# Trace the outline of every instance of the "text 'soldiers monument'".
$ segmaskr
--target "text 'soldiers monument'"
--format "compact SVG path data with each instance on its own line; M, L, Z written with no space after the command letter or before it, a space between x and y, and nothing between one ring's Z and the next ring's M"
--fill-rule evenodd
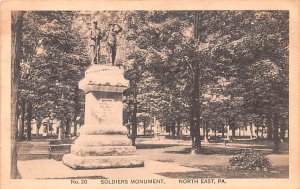
M93 21L94 27L90 29L89 34L90 43L89 43L92 65L86 70L84 79L79 82L79 88L85 91L85 121L84 125L80 130L80 135L71 147L71 153L64 155L63 160L64 164L74 169L89 169L106 168L129 167L134 167L143 166L144 162L139 156L135 155L137 149L132 144L130 139L127 136L127 128L123 124L123 117L122 94L124 90L128 88L129 82L123 78L123 70L114 66L115 52L111 50L110 52L114 57L109 59L113 61L108 64L99 64L100 54L100 43L101 39L115 37L115 42L117 35L101 37L101 30L97 28L97 22ZM112 23L110 24L111 32L113 29ZM112 50L116 50L115 46ZM117 24L116 26L120 28Z

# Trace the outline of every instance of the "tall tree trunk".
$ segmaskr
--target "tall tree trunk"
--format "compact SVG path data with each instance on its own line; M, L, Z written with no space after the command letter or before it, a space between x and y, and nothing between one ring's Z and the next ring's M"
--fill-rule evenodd
M31 127L32 111L32 103L33 102L29 101L27 103L27 140L31 140Z
M203 140L205 137L205 123L203 123L202 128L202 133L204 137ZM201 131L200 134L201 136Z
M78 122L77 117L78 116L74 115L74 129L73 134L76 138L77 134L77 127L79 120Z
M256 129L256 137L259 138L259 124L258 123L255 125Z
M16 112L17 116L17 124L16 122L17 128L17 132L16 130L17 133L17 135L16 138L17 136L16 140L19 140L20 128L20 122L21 124L20 118L21 120L20 115L19 106L19 102L17 102L17 108Z
M225 136L225 125L222 124L222 138L226 137Z
M200 128L200 105L199 101L200 91L200 83L199 76L200 78L199 71L200 73L198 62L194 62L193 84L192 102L191 111L191 123L190 128L191 128L192 148L192 153L198 153L201 151L201 147Z
M38 118L37 116L36 121L37 125L36 123L37 128L36 133L36 137L39 138L39 131L42 124L42 120L39 116Z
M128 131L128 135L130 136L131 135L131 131L132 127L130 123L129 122L127 127Z
M178 119L177 121L177 135L176 133L178 140L180 137L180 125L181 123Z
M12 81L11 90L11 145L11 169L10 176L13 180L14 179L18 178L17 159L17 132L18 124L17 126L18 120L17 122L18 117L17 114L18 104L17 102L18 98L19 76L20 67L21 51L21 32L23 20L23 16L24 12L20 11L12 11L11 14L11 69L11 83Z
M137 135L137 104L135 103L132 105L134 106L133 110L132 121L132 137L131 135L132 145L134 146L136 145L135 142Z
M174 137L176 134L176 128L175 121L172 121L171 126L172 136Z
M232 137L235 137L236 135L236 128L235 123L233 120L231 123Z
M21 125L20 129L19 138L20 141L24 140L24 134L25 118L25 101L23 97L21 100Z
M66 127L65 132L65 137L68 138L70 133L70 119L71 118L67 117L65 127L66 125L65 129Z
M282 120L281 124L280 125L280 139L283 140L285 139L285 135L287 127L285 121L286 120Z
M206 121L205 129L206 127L205 134L206 138L208 139L209 134L208 136L209 129L209 125Z
M147 126L144 119L143 124L143 134L146 135L146 128Z
M214 132L216 138L217 135L217 129L215 127Z
M265 127L264 122L264 117L265 116L261 115L261 138L264 138L264 131Z
M191 106L191 116L190 127L192 142L192 148L191 153L194 154L195 152L198 153L201 151L201 147L200 128L200 104L199 100L200 94L200 67L199 62L197 59L192 62L192 79L193 89L191 97L192 101ZM199 38L198 28L199 26L199 13L200 12L196 11L194 17L194 37L198 46Z
M272 130L273 127L272 122L272 115L270 112L267 116L267 125L268 123L267 128L267 138L268 140L272 140L273 136L272 137L273 130L272 132L273 128Z
M279 116L276 111L275 113L274 111L273 126L273 139L274 145L273 152L279 152L280 146L280 142L278 134L278 128L279 120Z
M253 136L253 123L250 123L250 137L252 140Z
M77 127L79 120L77 119L80 109L79 93L80 93L78 86L79 85L75 85L75 89L74 104L75 104L74 115L73 119L74 125L73 135L76 137L77 135Z
M39 132L40 128L41 127L37 126L36 131L36 138L39 138Z
M136 143L137 133L137 87L134 83L134 85L130 85L134 87L133 100L134 100L133 105L132 121L132 133L131 137L132 143L133 146L137 146L136 145L135 141Z
M208 123L206 122L204 122L204 133L203 131L204 138L204 142L207 143L208 143Z
M244 118L243 123L243 136L245 136L245 132L247 127L247 122Z
M265 131L264 123L262 123L262 129L261 127L262 131L261 134L261 138L264 138L264 129Z

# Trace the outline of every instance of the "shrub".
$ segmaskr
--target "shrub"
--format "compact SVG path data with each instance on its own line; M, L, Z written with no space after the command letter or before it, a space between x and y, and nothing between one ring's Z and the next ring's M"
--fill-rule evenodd
M252 150L244 150L239 154L229 159L229 163L231 167L234 167L238 169L245 170L252 170L269 171L272 169L271 164L269 158L262 154L254 151Z

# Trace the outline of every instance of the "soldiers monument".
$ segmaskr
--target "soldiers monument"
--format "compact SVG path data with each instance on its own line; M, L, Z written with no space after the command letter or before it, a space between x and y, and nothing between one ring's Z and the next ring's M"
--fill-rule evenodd
M90 28L90 43L89 43L91 55L91 65L85 72L85 77L79 83L79 88L85 91L85 119L84 124L80 130L80 135L71 147L71 153L64 155L63 160L64 164L74 169L92 169L111 168L134 167L144 166L144 161L139 156L135 155L136 151L136 147L132 146L131 140L127 136L127 128L123 124L123 112L122 99L123 91L129 87L129 82L123 76L124 72L123 70L115 66L107 64L99 64L100 46L100 40L102 39L101 30L97 28L97 22L94 20L94 28Z

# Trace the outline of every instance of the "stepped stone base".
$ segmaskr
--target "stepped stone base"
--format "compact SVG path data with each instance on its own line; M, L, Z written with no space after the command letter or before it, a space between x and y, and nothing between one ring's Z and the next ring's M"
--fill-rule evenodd
M73 145L71 148L71 153L78 156L115 156L128 155L132 155L136 152L136 148L133 146L106 146L90 147L86 147L82 148L81 146Z
M127 128L122 126L123 127L113 127L105 125L102 125L101 128L97 127L98 126L86 127L82 127L80 130L80 134L83 135L126 135L128 131L127 132Z
M63 163L68 166L74 169L96 169L113 168L140 167L144 166L144 160L143 160L138 156L133 155L127 156L79 156L71 154L65 154L63 158Z
M127 135L80 135L80 136L77 140L76 138L75 144L82 147L82 148L89 147L109 146L131 146L132 144L131 140L128 139Z

